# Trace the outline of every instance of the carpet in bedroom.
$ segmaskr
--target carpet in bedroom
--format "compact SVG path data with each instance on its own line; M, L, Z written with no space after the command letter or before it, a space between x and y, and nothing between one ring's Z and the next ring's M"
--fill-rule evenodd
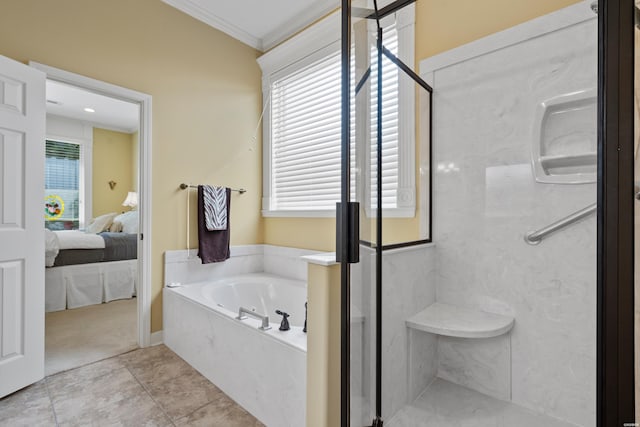
M46 313L45 333L45 375L50 375L98 361L110 357L124 353L138 347L137 342L137 301L134 299L113 301L108 303L55 312Z

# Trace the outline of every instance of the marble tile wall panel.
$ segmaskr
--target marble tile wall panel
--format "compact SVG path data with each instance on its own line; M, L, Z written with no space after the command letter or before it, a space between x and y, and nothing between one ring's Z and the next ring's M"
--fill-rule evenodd
M434 82L433 140L434 168L434 240L437 245L437 299L441 302L512 315L517 319L511 335L512 351L512 400L520 405L584 426L595 426L596 320L596 235L595 218L591 217L549 237L536 247L525 244L522 238L526 232L545 226L596 201L596 184L568 185L535 183L531 167L532 130L537 105L551 97L596 86L597 60L597 25L594 19L434 71L428 78Z
M197 249L169 251L165 252L165 284L174 282L191 283L206 280L210 280L233 275L260 272L264 272L300 280L307 281L307 262L299 258L302 256L320 253L316 251L268 245L242 245L231 247L231 257L227 260L220 263L202 264L200 259L197 255Z
M383 401L382 410L385 418L389 418L404 406L417 398L419 394L431 381L436 374L435 340L433 335L425 333L410 334L404 320L434 303L436 298L435 287L436 249L433 245L423 245L391 251L385 251L383 255L382 276L383 290L382 349L383 355L382 366Z
M274 274L299 280L307 281L307 267L308 263L299 257L309 255L318 254L318 251L267 245L263 245L264 254L263 252L264 272Z
M306 397L306 352L289 346L270 337L249 324L240 322L203 307L176 294L173 290L165 288L163 295L164 340L166 345L264 424L274 427L297 427L305 425Z
M259 272L263 272L263 250L262 245L248 245L244 246L235 246L231 247L231 256L228 260L218 263L202 264L200 259L197 255L197 249L188 250L165 251L165 269L164 280L165 286L173 282L184 283L191 283L208 280L213 280L234 275Z
M438 361L438 336L436 335L408 328L408 344L409 348L408 355L408 398L410 403L417 398L434 379L437 375Z
M473 339L439 336L437 349L438 357L438 377L480 392L484 394L504 400L511 400L511 360L510 337L508 333L497 337L477 339Z

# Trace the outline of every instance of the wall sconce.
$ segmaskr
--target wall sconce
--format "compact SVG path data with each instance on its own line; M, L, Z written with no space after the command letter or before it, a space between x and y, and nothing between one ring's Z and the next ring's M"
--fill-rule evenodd
M109 186L111 190L115 190L114 189L117 183L114 181L112 180L108 182Z

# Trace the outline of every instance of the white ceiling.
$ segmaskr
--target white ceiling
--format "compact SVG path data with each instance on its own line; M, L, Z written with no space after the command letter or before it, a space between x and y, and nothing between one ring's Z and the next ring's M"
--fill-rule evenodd
M162 1L259 50L264 51L269 49L338 7L340 3L336 0L162 0Z
M136 104L101 95L73 86L53 81L47 79L46 86L46 97L47 101L46 108L47 113L67 118L83 121L99 127L130 133L137 131L139 127L139 106ZM84 111L85 107L95 109L94 113Z

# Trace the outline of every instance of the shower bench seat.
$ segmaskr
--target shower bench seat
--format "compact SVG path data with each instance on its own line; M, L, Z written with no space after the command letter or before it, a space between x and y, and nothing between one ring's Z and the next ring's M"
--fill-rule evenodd
M446 336L466 338L484 338L495 337L509 332L514 324L514 318L512 317L482 311L459 307L453 305L436 302L425 309L406 320L406 325L410 328L435 334Z

